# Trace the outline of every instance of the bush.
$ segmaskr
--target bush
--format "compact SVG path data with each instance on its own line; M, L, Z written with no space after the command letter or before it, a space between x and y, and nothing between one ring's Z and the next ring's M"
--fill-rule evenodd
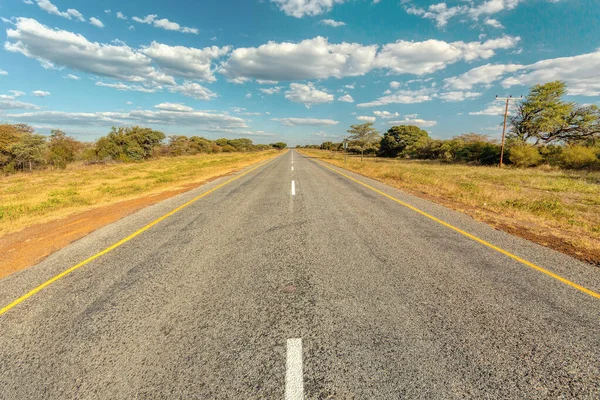
M544 163L554 166L560 165L560 157L562 153L564 146L558 145L547 145L539 148L539 151L542 157Z
M528 144L521 144L510 147L509 152L509 159L511 163L517 167L532 167L538 165L543 160L542 156L536 147Z
M96 144L96 151L98 159L103 160L115 160L127 162L130 161L141 161L152 157L154 148L160 145L165 136L162 132L136 126L132 127L127 127L113 128L109 134L99 139Z
M564 148L560 157L560 163L561 167L569 169L577 169L588 168L598 164L599 161L594 148L577 145L572 146L568 146Z

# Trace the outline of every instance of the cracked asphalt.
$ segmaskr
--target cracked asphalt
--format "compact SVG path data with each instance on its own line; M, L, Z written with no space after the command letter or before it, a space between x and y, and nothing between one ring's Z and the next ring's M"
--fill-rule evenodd
M57 281L0 316L0 399L117 399L124 398L272 399L285 398L286 340L302 338L305 399L488 398L600 398L600 300L578 290L468 238L330 170L295 151L290 151L207 195L133 239ZM148 208L97 231L59 251L36 266L0 280L0 308L59 273L115 243L178 206L230 179L224 178ZM398 199L595 292L600 292L600 270L570 257L494 229L467 216L355 174L343 172ZM295 180L296 195L292 195L290 181Z

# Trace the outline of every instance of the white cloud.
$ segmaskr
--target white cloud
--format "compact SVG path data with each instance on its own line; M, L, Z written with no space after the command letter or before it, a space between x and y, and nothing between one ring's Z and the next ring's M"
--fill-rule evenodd
M274 86L276 87L266 88L261 88L258 90L268 95L272 95L281 91L282 87L280 86Z
M8 75L8 72L5 71L0 69L0 76L4 76Z
M107 83L100 81L95 83L96 86L105 87L116 89L120 91L135 91L147 93L153 93L163 87L152 87L150 88L145 86L137 85L129 85L121 82L111 83Z
M517 71L523 68L523 65L513 64L504 65L496 64L487 64L472 69L458 76L444 79L445 87L461 90L471 90L474 86L482 84L489 86L495 81L499 79L507 73Z
M344 137L341 135L329 134L325 132L321 131L317 132L309 133L310 136L316 136L324 138L339 138Z
M504 28L504 27L498 20L490 18L487 18L484 23L489 26L500 29Z
M484 109L484 110L472 112L469 112L469 115L476 115L497 116L503 116L505 112L505 106L500 103L493 103ZM509 115L511 112L511 108L513 107L509 107Z
M83 16L78 10L74 9L67 9L67 13L74 18L82 22L86 21L85 20L85 18Z
M178 31L184 33L188 33L197 34L200 32L195 28L183 27L179 24L175 22L170 21L167 19L157 19L157 15L151 14L141 18L136 16L132 17L132 20L137 22L154 26L154 27L172 31Z
M181 85L177 85L169 87L169 91L182 94L186 96L194 98L198 100L210 100L210 99L218 96L215 93L197 83L186 81Z
M104 26L104 24L98 19L94 17L91 17L89 21L91 22L89 23L99 28L103 28Z
M330 119L303 118L302 118L274 118L271 120L281 122L283 125L288 126L331 126L339 124L339 121L337 121Z
M393 125L414 125L418 126L422 128L431 127L437 125L437 121L431 120L425 120L420 118L415 114L411 114L413 115L408 115L402 120L389 121L386 123Z
M466 5L460 5L448 7L446 3L441 3L430 5L427 9L408 4L409 0L405 0L404 10L409 14L416 15L428 19L435 20L438 28L442 28L446 26L449 20L455 17L465 16L474 21L478 21L481 16L489 16L504 11L508 11L516 8L518 4L525 0L486 0L476 5L472 1L468 1ZM483 23L493 27L502 28L501 22L488 17ZM560 0L547 0L550 2L556 2Z
M127 20L128 18L120 11L119 10L116 14L116 16L118 19Z
M490 58L495 55L495 50L512 48L519 42L520 38L508 36L483 42L470 42L466 43L461 41L449 43L433 39L421 42L411 42L400 40L395 43L385 45L378 54L375 65L380 68L390 69L394 73L407 73L420 75L434 72L460 60L471 61Z
M167 111L184 112L189 112L194 110L193 108L179 103L170 103L166 102L168 103L162 103L154 106L154 108Z
M67 12L62 12L52 3L48 0L37 0L36 2L39 7L43 10L50 14L60 16L64 18L71 19L71 15Z
M450 19L464 12L468 8L464 6L460 6L448 7L446 3L440 3L438 4L430 5L428 10L421 8L417 8L413 6L405 6L405 11L409 14L420 16L423 18L435 20L438 28L445 27Z
M52 94L49 92L40 90L36 90L32 92L33 95L37 97L44 97L49 96Z
M508 36L503 37L482 42L455 42L449 43L439 40L430 40L419 42L400 41L384 45L378 53L378 45L365 46L355 43L330 44L327 38L318 37L297 43L286 42L282 43L270 42L255 48L240 48L233 50L228 60L222 64L221 72L231 79L241 82L251 79L286 81L313 79L339 78L363 75L376 68L399 74L405 73L420 75L437 71L459 61L471 61L490 58L495 55L496 50L513 48L521 38Z
M317 37L297 43L286 42L282 43L270 42L255 48L239 48L234 50L228 60L223 64L222 71L225 75L231 78L239 78L284 81L311 79L322 79L331 77L342 78L342 77L363 75L371 70L378 46L365 46L355 43L330 44L325 37Z
M432 90L428 89L422 89L417 91L403 90L398 91L394 94L384 96L374 101L366 103L362 103L357 105L359 107L373 107L385 105L390 104L409 104L420 103L432 100L435 95Z
M331 10L334 5L342 3L347 0L271 0L271 2L276 4L285 14L298 18L302 18L304 16L315 16Z
M111 14L112 11L109 9L107 9L103 11L107 14Z
M184 78L201 80L211 82L217 80L214 76L214 71L211 67L212 61L227 54L230 50L230 47L224 47L220 48L216 46L208 47L202 49L180 46L170 46L153 41L151 45L141 48L140 52L151 58L158 66L163 71L168 74Z
M391 113L388 111L373 111L374 115L383 119L388 119L397 118L401 115L397 112L393 113Z
M376 121L376 117L368 116L357 116L356 118L361 121L371 122L375 122Z
M389 83L389 85L392 89L396 89L400 87L401 85L401 83L396 81L393 81Z
M440 93L438 96L440 99L446 102L457 102L472 98L479 97L482 93L463 91L452 91L448 92Z
M471 7L468 11L468 13L473 19L477 19L482 15L489 15L497 13L501 11L514 9L522 0L488 0L475 7Z
M4 44L5 50L18 53L37 60L46 68L65 67L102 76L149 85L174 84L173 78L159 71L151 65L151 59L142 53L131 48L122 42L117 41L112 44L102 44L89 41L82 35L58 29L51 29L32 19L26 18L17 18L15 28L7 30L8 41Z
M332 20L333 19L324 19L319 22L323 25L325 25L333 27L338 27L347 25L344 22Z
M338 101L350 103L353 103L354 101L354 100L351 95L347 94L338 98Z
M64 76L65 79L76 80L80 80L81 78L75 75L71 74L66 74L68 75Z
M356 83L351 83L353 84L344 85L344 88L354 90L352 89L356 89L355 88Z
M264 85L275 85L279 82L278 81L268 80L264 80L258 79L255 81L259 84Z
M0 110L17 109L21 109L36 110L41 108L36 105L15 100L16 98L20 97L26 93L19 91L11 90L12 95L6 95L0 94Z
M285 92L285 98L293 102L305 104L308 107L314 104L318 104L331 102L335 99L333 95L323 91L319 90L311 83L305 84L293 83L289 85L289 90Z
M95 126L127 125L134 123L147 125L151 124L158 125L191 126L201 130L240 129L247 128L246 122L241 118L224 114L213 113L204 111L138 110L127 112L107 112L77 113L54 111L45 111L16 114L5 114L7 120L31 123L42 123L50 125Z
M600 96L600 70L598 67L600 64L600 49L595 52L569 57L563 57L539 61L530 65L522 67L525 72L518 75L505 79L502 83L503 87L507 88L517 85L533 85L538 83L543 84L551 81L560 80L565 81L568 87L568 94L572 95L591 96Z

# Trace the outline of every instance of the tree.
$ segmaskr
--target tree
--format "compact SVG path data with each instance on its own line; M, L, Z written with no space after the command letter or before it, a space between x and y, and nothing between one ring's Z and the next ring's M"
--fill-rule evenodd
M325 142L323 142L320 147L321 149L326 150L334 150L336 147L333 142L329 141Z
M428 133L416 126L412 125L402 125L400 126L393 126L385 133L381 141L380 154L387 157L396 157L402 154L411 147L429 138Z
M165 137L164 133L147 128L143 128L138 126L132 127L121 127L117 128L113 127L110 133L96 142L96 149L97 157L101 160L140 161L152 157L154 148L160 145Z
M15 162L17 167L24 170L26 167L31 171L34 166L42 165L45 162L44 157L44 151L46 147L45 137L37 134L25 134L18 143L14 144L11 148L11 152L14 156Z
M566 84L560 80L543 84L538 84L532 87L530 92L522 103L518 105L516 115L510 119L511 127L508 138L525 142L532 141L536 145L542 145L554 143L577 143L600 136L600 110L596 105L582 106L572 102L566 102L561 99L567 92Z
M270 144L270 146L277 149L282 150L286 148L287 148L287 143L281 142L278 142Z
M65 169L68 163L74 161L76 152L81 148L81 143L77 141L60 130L52 130L51 133L48 144L49 154L49 160L52 165L61 169Z
M349 139L352 141L352 145L357 148L361 151L361 162L363 159L365 150L371 149L375 148L376 143L380 142L380 135L378 131L373 127L373 123L369 122L369 123L353 125L351 127L347 132L350 134Z

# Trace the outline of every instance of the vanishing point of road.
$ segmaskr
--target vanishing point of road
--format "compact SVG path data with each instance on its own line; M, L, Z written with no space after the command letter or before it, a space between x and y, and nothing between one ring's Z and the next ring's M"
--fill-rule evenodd
M145 209L97 231L59 251L37 265L0 281L0 380L0 399L62 399L177 398L220 399L577 398L600 398L600 270L562 254L496 230L461 214L369 179L332 167L291 150L276 158Z

